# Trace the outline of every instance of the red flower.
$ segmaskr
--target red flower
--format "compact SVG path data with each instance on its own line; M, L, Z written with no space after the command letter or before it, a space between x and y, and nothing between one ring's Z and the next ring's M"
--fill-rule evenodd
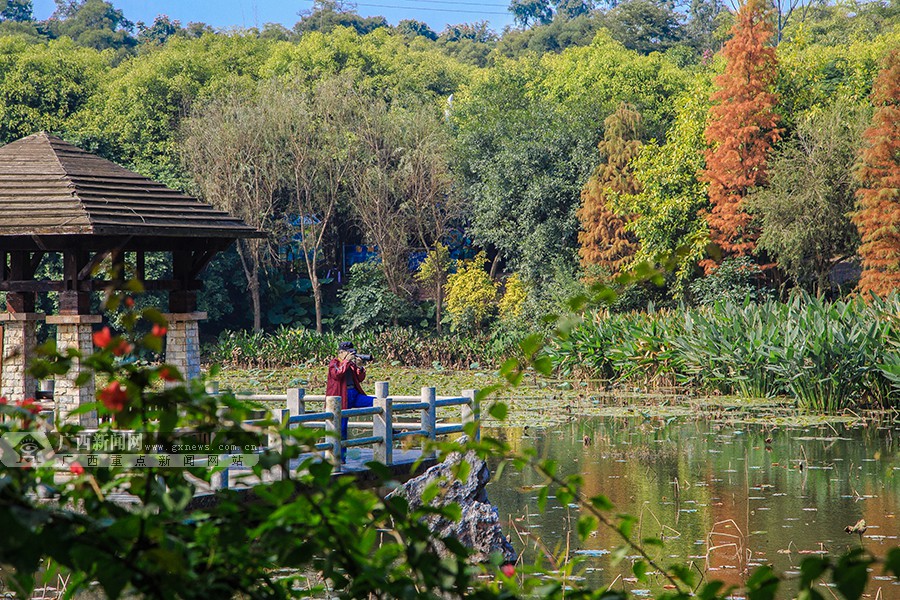
M163 381L172 382L180 381L181 377L177 370L173 368L166 366L162 366L158 371L158 374Z
M80 475L84 474L85 470L83 466L76 462L71 463L69 468L70 472L76 475Z
M9 402L8 401L6 397L0 397L0 405L5 405Z
M508 577L512 577L515 573L515 566L512 564L505 564L500 567L500 569L504 576Z
M133 345L129 343L124 339L121 339L118 343L112 350L113 354L116 356L122 356L130 353L133 349Z
M167 332L167 328L158 324L154 324L151 331L151 335L157 337L161 337L165 336Z
M105 348L111 343L113 338L109 327L105 327L101 330L93 333L93 341L94 345L101 348Z
M114 412L119 412L124 409L127 401L127 394L125 390L118 381L113 381L97 394L100 400L106 408Z
M33 415L38 415L42 409L41 405L37 403L34 398L28 398L21 401L17 401L15 405L19 407L29 411Z
M127 308L133 308L135 304L135 300L131 297L130 296L126 296L124 300L124 303Z

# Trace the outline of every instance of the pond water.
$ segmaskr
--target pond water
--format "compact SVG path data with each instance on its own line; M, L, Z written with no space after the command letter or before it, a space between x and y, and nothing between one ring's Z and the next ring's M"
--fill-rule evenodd
M662 536L666 546L653 552L665 566L674 562L691 563L708 578L739 584L754 565L769 564L782 573L794 574L805 556L823 552L836 555L861 544L880 557L900 542L900 421L883 419L804 426L680 417L610 416L575 417L559 425L485 429L485 434L504 439L516 450L535 449L539 457L558 461L560 475L581 473L587 495L604 494L615 504L615 511L638 517L633 537ZM543 515L538 509L538 491L544 480L534 472L519 473L509 468L487 486L489 497L499 510L504 529L529 563L539 555L583 560L578 572L591 586L610 586L643 596L659 590L665 582L651 575L650 583L638 582L631 573L631 559L613 566L609 553L621 544L614 533L604 528L581 544L574 530L579 511L576 505L561 506L551 498ZM900 586L883 576L879 567L872 574L867 594L873 598L900 599ZM868 529L863 538L843 532L845 527L865 518ZM787 584L780 596L790 597L795 588Z

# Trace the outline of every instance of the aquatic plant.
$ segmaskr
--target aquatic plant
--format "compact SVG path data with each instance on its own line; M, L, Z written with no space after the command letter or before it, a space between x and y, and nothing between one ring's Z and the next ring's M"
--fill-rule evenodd
M791 396L805 409L829 412L863 404L889 405L900 399L900 347L898 321L900 302L897 298L829 302L800 293L786 302L770 300L762 303L721 301L707 307L612 315L600 310L584 317L571 329L546 349L560 375L607 379L614 382L656 381L668 375L684 386L747 397Z

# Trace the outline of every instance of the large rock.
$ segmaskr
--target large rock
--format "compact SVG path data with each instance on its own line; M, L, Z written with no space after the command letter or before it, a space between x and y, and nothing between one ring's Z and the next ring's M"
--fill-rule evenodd
M460 453L451 453L445 461L428 469L425 473L409 481L392 492L388 497L402 497L409 503L411 510L423 506L422 495L427 486L434 482L440 487L441 493L430 502L431 506L445 506L454 502L461 508L462 518L457 522L435 515L429 515L425 520L431 530L439 537L453 536L472 551L470 558L473 562L489 562L491 554L500 553L506 562L516 562L517 553L501 530L497 508L489 502L485 488L491 476L487 463L471 451L464 456ZM454 474L454 468L464 459L471 467L467 478L460 480ZM464 437L459 440L463 445L468 440Z

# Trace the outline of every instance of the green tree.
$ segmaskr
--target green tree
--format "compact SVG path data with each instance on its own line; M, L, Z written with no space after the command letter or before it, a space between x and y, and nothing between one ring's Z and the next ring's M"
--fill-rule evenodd
M185 122L183 147L185 167L191 174L203 200L236 216L252 227L263 231L270 230L276 213L276 195L283 177L283 138L275 124L275 108L263 97L233 94L215 100L195 110L190 119ZM258 332L262 327L261 274L269 256L265 239L252 238L237 240L237 248L253 307L253 329Z
M440 334L442 330L442 312L445 287L452 263L448 248L438 241L429 252L416 273L415 277L418 283L432 294L435 302L435 319L436 331Z
M73 128L86 146L176 188L187 189L191 184L182 167L178 135L182 121L190 112L196 102L202 103L237 89L254 89L257 75L272 43L249 36L207 34L196 40L173 36L165 46L152 48L135 59L124 62L104 77L88 108L79 117Z
M779 267L798 284L820 294L829 290L828 276L835 262L855 253L859 241L857 232L848 215L854 209L857 184L853 177L852 170L870 114L865 106L844 100L839 100L823 110L810 113L799 123L791 138L777 148L769 162L769 184L756 190L748 199L748 208L758 216L762 231L758 243L759 247L777 260Z
M340 320L345 330L350 332L383 327L407 321L414 311L407 299L394 294L389 287L383 270L375 260L355 264L350 267L347 283L340 289L339 296L343 312Z
M438 36L426 23L412 19L402 19L397 25L395 29L401 35L408 38L423 37L432 41L438 40Z
M323 308L322 286L318 273L326 239L346 193L344 180L352 168L354 136L348 134L359 113L358 105L363 101L347 79L338 77L321 81L310 91L285 86L280 82L269 82L263 88L260 101L272 107L278 138L284 154L285 184L289 197L285 210L300 222L300 239L298 243L312 288L316 319L316 331L321 334L323 330Z
M149 26L139 20L136 25L138 32L137 41L142 44L164 44L168 38L181 32L181 25L179 21L170 19L167 15L159 15L154 18L153 23Z
M362 92L382 97L389 101L412 96L424 101L437 100L443 101L470 77L472 69L447 56L438 48L421 40L414 43L384 27L366 35L361 35L352 29L340 27L327 34L318 32L306 33L295 43L281 43L274 46L259 73L261 77L284 77L293 82L300 82L311 86L319 79L342 73L351 77Z
M300 12L301 19L294 26L294 32L301 35L313 31L328 33L338 27L352 28L358 33L362 35L369 33L379 28L385 28L389 27L385 18L380 16L362 17L356 11L354 6L341 0L314 0L312 10Z
M68 4L58 4L58 9L50 23L52 32L58 37L67 36L79 45L100 50L109 49L128 51L138 43L131 34L134 25L126 19L123 12L104 0L84 0L80 2L74 1Z
M592 133L576 120L568 117L557 103L528 94L525 89L536 73L523 65L510 65L494 70L487 81L480 83L452 114L457 125L456 150L457 169L465 185L464 193L470 200L471 232L479 243L493 246L507 262L532 281L541 281L546 274L545 266L559 256L574 264L578 227L576 214L581 187L591 172L594 157Z
M3 9L0 9L0 19L5 21L24 22L33 21L33 8L31 0L4 0L0 5Z
M546 24L552 21L553 15L552 5L549 0L511 0L508 10L513 14L514 21L522 28L526 28L532 24Z
M487 66L489 55L494 48L499 37L489 26L488 21L479 21L479 22L448 25L438 38L438 45L445 53L463 62L481 67Z
M588 46L595 37L599 28L603 26L602 16L597 12L591 12L571 19L557 18L547 25L531 27L525 30L513 29L507 30L497 44L497 51L500 55L512 58L516 58L527 53L539 56L548 53L557 53L574 46Z
M628 0L619 4L607 13L604 23L614 38L629 49L644 54L656 51L661 52L681 42L684 34L679 15L670 3L656 0Z
M567 20L572 19L589 14L594 8L594 4L593 0L557 0L554 7L556 19Z
M5 143L42 130L60 134L69 131L74 115L85 108L96 91L104 74L110 67L110 56L89 49L77 47L71 40L64 39L31 45L18 45L13 53L6 55L7 61L0 86L0 141Z
M663 145L652 141L644 145L639 156L632 163L635 177L642 187L640 193L615 197L611 199L613 209L618 213L636 215L629 227L638 237L641 246L634 259L635 263L646 262L655 263L664 258L675 257L675 291L682 291L693 276L699 261L705 254L709 238L707 225L701 215L709 206L706 184L700 181L698 175L704 166L704 130L710 103L708 97L709 81L701 79L692 91L675 99L677 115Z

